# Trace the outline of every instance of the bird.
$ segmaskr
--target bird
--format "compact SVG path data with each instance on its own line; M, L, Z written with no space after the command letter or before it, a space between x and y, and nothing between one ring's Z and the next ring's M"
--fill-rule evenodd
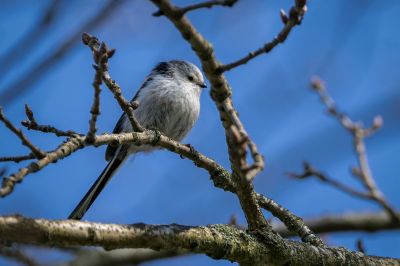
M202 92L206 85L203 75L199 68L195 65L187 61L177 60L172 60L158 63L151 72L145 79L137 92L131 101L138 101L138 107L134 110L134 114L140 125L146 129L152 130L156 130L170 138L177 141L181 141L189 132L199 117L200 109L200 97ZM147 145L138 146L131 144L125 144L116 146L108 145L105 154L105 158L108 163L97 179L76 207L69 216L68 219L80 220L88 210L100 193L116 172L129 156L141 152L146 152L158 149ZM125 133L134 131L126 113L123 113L114 128L113 133Z

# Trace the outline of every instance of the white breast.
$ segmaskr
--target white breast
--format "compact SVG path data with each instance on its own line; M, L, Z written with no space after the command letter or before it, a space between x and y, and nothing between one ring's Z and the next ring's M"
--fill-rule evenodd
M200 108L200 89L190 83L178 83L174 80L167 79L163 78L161 83L159 80L154 79L147 83L145 87L141 89L137 99L139 103L139 107L135 110L135 114L139 122L145 127L149 129L157 129L169 137L179 141L184 138L193 126L199 116Z

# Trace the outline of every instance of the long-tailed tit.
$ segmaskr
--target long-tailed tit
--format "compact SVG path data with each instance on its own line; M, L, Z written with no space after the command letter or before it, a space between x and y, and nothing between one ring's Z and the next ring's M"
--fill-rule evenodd
M202 73L194 64L184 61L160 62L147 77L138 91L132 100L140 103L134 113L138 121L144 128L157 130L169 137L178 141L182 140L187 134L193 126L199 116L200 106L200 96L202 89L206 87ZM142 151L149 151L155 148L144 145L140 146L132 145L121 145L116 147L108 145L106 152L105 157L109 163L84 197L70 215L68 219L81 219L108 182L125 160L132 154ZM133 130L125 112L120 118L115 127L113 133L130 132Z

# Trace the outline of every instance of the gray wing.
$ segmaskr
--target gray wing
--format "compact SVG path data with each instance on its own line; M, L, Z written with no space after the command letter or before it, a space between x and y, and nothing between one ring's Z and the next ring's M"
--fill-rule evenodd
M119 119L113 131L113 134L115 134L123 132L123 127L125 119L127 119L125 113L123 113ZM119 146L114 146L108 145L106 150L105 157L106 161L109 161L114 157L117 150Z
M125 131L123 129L127 117L125 113L123 113L120 117L113 131L113 134L117 134ZM106 161L110 161L115 155L116 152L118 148L118 146L114 146L108 145L106 150L105 157ZM152 80L152 78L151 77L147 77L146 79L134 96L131 101L132 102L136 100L137 99L141 89L148 84L148 82ZM126 149L121 149L124 150Z

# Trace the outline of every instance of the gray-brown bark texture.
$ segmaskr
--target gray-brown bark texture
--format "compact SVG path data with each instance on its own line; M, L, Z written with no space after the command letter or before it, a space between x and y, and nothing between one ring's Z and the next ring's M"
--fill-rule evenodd
M187 226L174 224L170 225L155 225L137 224L125 225L93 223L69 220L60 220L30 219L19 216L2 216L0 220L0 238L4 241L40 245L61 247L80 246L101 246L108 250L122 248L150 248L156 250L185 249L191 252L205 254L214 259L224 259L238 262L242 265L400 265L400 260L368 256L360 252L352 252L344 248L322 248L313 246L309 244L283 239L275 233L266 231L256 234L250 234L231 225Z
M362 142L362 151L358 152L360 158L360 173L364 173L363 180L372 196L386 210L386 214L362 216L357 215L322 219L309 222L310 227L299 217L269 198L256 192L252 183L254 179L264 168L264 159L246 131L232 100L232 90L224 73L247 63L259 55L270 52L273 48L285 41L293 28L301 23L307 10L306 0L296 0L287 15L282 9L280 14L283 25L282 29L272 41L266 43L260 48L230 63L224 64L220 63L215 54L212 46L196 29L184 14L194 10L216 6L233 6L238 0L212 0L180 8L175 6L168 0L151 0L159 10L153 15L167 18L173 24L200 59L204 72L211 84L211 96L217 108L225 132L227 153L231 164L227 170L214 160L199 152L190 145L185 145L169 138L156 130L145 129L138 122L133 111L139 103L132 104L124 98L121 87L111 78L108 61L116 51L89 34L83 34L83 42L92 51L95 63L94 95L88 132L84 134L61 130L49 125L41 125L37 123L30 108L26 106L27 121L23 121L22 125L33 130L68 138L52 151L46 152L39 149L0 111L0 120L32 151L28 155L0 158L0 161L33 161L18 171L4 178L0 191L0 196L4 197L12 193L16 185L29 175L46 167L89 146L132 144L139 145L150 145L168 150L190 160L198 167L207 171L215 187L233 193L237 197L246 218L247 226L227 225L187 226L175 224L163 225L131 224L127 225L94 223L71 220L58 220L32 219L17 215L11 216L0 216L0 238L4 246L3 255L25 258L13 245L15 243L64 248L71 247L98 246L108 250L124 248L144 248L163 252L147 253L142 257L144 261L150 259L193 253L204 254L214 259L222 259L247 265L400 265L399 259L368 256L361 252L355 252L339 247L328 247L314 232L319 232L351 230L377 230L399 228L398 215L393 208L389 206L375 184L367 164L365 147ZM127 133L97 135L96 121L100 113L100 93L102 84L106 86L113 94L123 111L127 114L135 132ZM266 220L262 208L281 221L285 227L274 227ZM299 236L302 242L285 239L284 236ZM130 263L140 263L137 256L131 259ZM344 189L337 182L328 182ZM363 137L368 135L368 129L364 129ZM329 180L321 175L320 179ZM345 191L352 191L346 187Z

